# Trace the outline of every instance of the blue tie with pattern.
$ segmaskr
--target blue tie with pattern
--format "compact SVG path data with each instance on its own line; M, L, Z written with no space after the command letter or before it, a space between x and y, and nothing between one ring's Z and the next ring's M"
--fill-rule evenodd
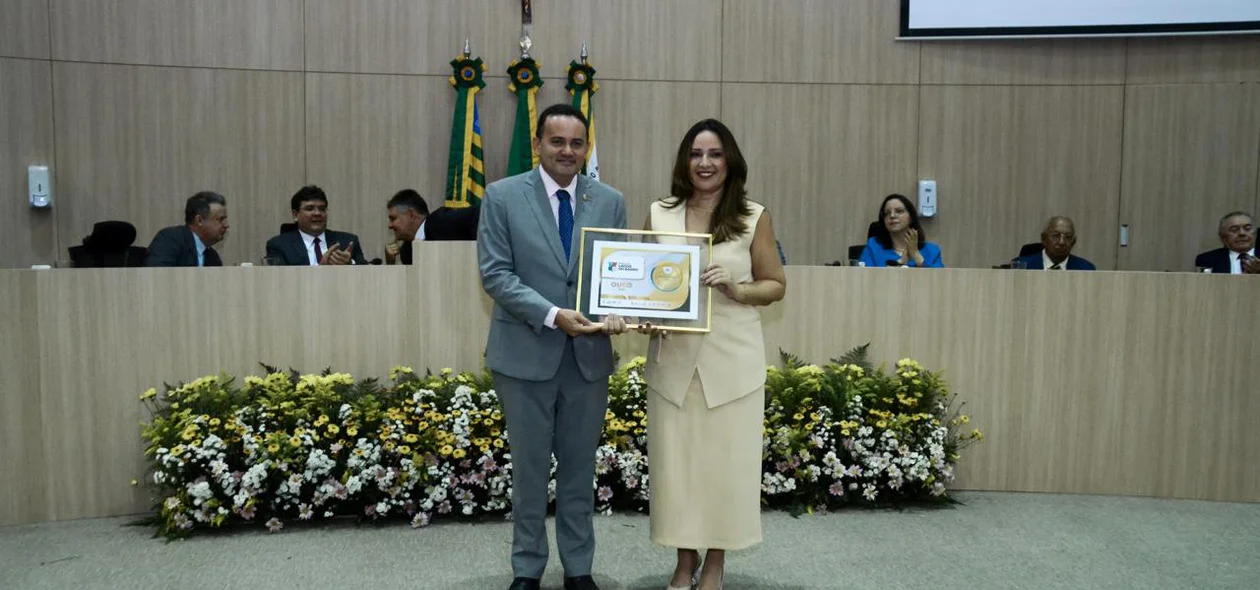
M574 221L573 213L570 201L570 194L564 189L557 191L556 196L559 202L558 227L560 238L567 261L570 257L571 251L571 245Z

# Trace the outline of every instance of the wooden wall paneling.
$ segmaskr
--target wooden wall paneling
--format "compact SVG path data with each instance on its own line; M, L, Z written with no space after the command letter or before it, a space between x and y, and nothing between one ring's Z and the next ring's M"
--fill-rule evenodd
M865 243L868 224L874 220L881 198L895 192L909 194L914 188L914 171L918 90L911 86L723 84L722 117L731 127L749 164L749 197L769 207L777 234L790 264L819 264L846 259L848 246Z
M48 0L0 0L0 56L7 57L45 59L50 58L48 16L49 18Z
M1254 206L1260 153L1260 85L1229 84L1130 86L1126 89L1121 221L1130 225L1130 246L1121 250L1119 269L1192 271L1196 253L1219 247L1218 220L1228 211Z
M422 74L449 76L451 71L449 62L462 51L466 37L470 41L473 56L482 56L488 67L487 75L502 74L511 58L519 55L519 4L484 0L360 0L352 3L340 0L306 0L306 66L308 71L371 73Z
M1075 221L1079 241L1073 252L1090 260L1100 268L1114 268L1117 247L1123 88L1118 86L1017 87L929 86L922 89L920 133L919 178L934 178L939 184L938 216L924 225L929 237L941 245L946 266L988 267L1016 256L1021 245L1037 241L1048 217L1065 214Z
M287 211L289 197L302 185L304 170L302 73L292 73L102 65L56 62L53 69L56 86L57 153L60 202L58 222L63 241L76 241L90 232L94 222L110 218L131 221L138 229L137 245L146 246L161 227L182 224L184 200L199 190L214 190L227 196L230 230L219 250L226 264L262 259L265 240L276 233L280 223L291 219Z
M53 58L59 60L135 64L285 70L301 70L303 66L303 0L217 0L210 2L195 0L120 0L108 2L93 0L49 0L52 4Z
M563 76L570 62L579 58L583 40L588 42L591 63L597 69L597 79L669 81L720 81L722 74L722 0L693 0L686 2L627 2L623 0L558 0L550 2L535 2L533 39L536 57L542 61L544 76ZM519 22L519 18L513 15L512 22Z
M41 358L37 349L40 338L38 318L33 311L37 304L37 273L53 271L20 271L2 270L3 278L0 282L0 301L7 302L0 309L0 364L0 476L5 482L4 494L0 494L0 526L48 520L47 511L49 506L46 484L47 459L44 453L45 432L41 427L41 397L40 376Z
M900 8L898 3L881 0L725 0L723 5L722 62L722 80L726 82L779 82L912 84L919 82L919 43L898 42Z
M1061 39L1043 40L1024 39L1011 41L999 40L943 42L926 42L922 44L922 84L1053 85L1057 84L1090 85L1123 83L1125 79L1125 42L1121 40L1079 39Z
M5 139L0 144L0 194L5 197L0 205L0 233L6 236L7 247L0 249L0 268L28 267L36 263L51 263L68 257L64 249L58 249L56 230L56 216L61 204L61 196L56 176L59 172L54 158L51 63L44 61L0 58L0 133ZM45 165L49 167L54 189L52 209L33 209L28 202L28 169L29 165Z
M1189 83L1260 82L1260 36L1251 36L1132 39L1128 41L1127 82L1131 84Z

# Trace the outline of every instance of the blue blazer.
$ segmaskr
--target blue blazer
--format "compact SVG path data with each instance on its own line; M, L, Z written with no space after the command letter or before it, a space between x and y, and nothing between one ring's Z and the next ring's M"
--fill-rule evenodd
M896 261L900 258L894 250L882 247L875 238L870 237L859 259L868 267L885 267L889 261ZM924 260L923 267L930 268L944 268L939 246L931 242L926 242L919 250ZM912 267L917 266L912 258L906 266Z
M1097 270L1095 266L1087 260L1070 254L1066 266L1066 270L1075 270L1092 271ZM1036 253L1038 254L1021 257L1016 260L1025 262L1027 270L1044 270L1043 259L1042 253Z

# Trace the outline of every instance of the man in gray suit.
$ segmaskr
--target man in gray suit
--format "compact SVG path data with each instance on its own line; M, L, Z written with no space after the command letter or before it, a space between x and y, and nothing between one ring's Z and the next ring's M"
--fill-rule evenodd
M580 174L588 148L588 123L580 111L562 103L548 108L539 117L533 148L540 161L540 168L496 182L487 187L477 237L479 264L484 289L495 302L486 353L507 422L513 466L513 538L512 565L515 578L508 590L537 590L548 559L546 524L551 457L557 457L556 514L557 544L564 569L566 590L598 590L591 574L594 550L593 507L594 458L603 428L613 356L609 334L624 332L626 325L623 319L609 315L601 327L575 310L581 227L626 228L624 197L617 190Z

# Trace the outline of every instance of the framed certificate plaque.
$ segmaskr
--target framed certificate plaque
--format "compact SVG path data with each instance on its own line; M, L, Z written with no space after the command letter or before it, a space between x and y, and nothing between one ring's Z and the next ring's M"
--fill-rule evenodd
M712 234L701 234L603 228L582 228L579 259L578 310L593 321L600 321L611 313L622 316L632 328L646 322L667 331L706 332L710 331L712 288L700 284L700 276L709 265L712 243Z

